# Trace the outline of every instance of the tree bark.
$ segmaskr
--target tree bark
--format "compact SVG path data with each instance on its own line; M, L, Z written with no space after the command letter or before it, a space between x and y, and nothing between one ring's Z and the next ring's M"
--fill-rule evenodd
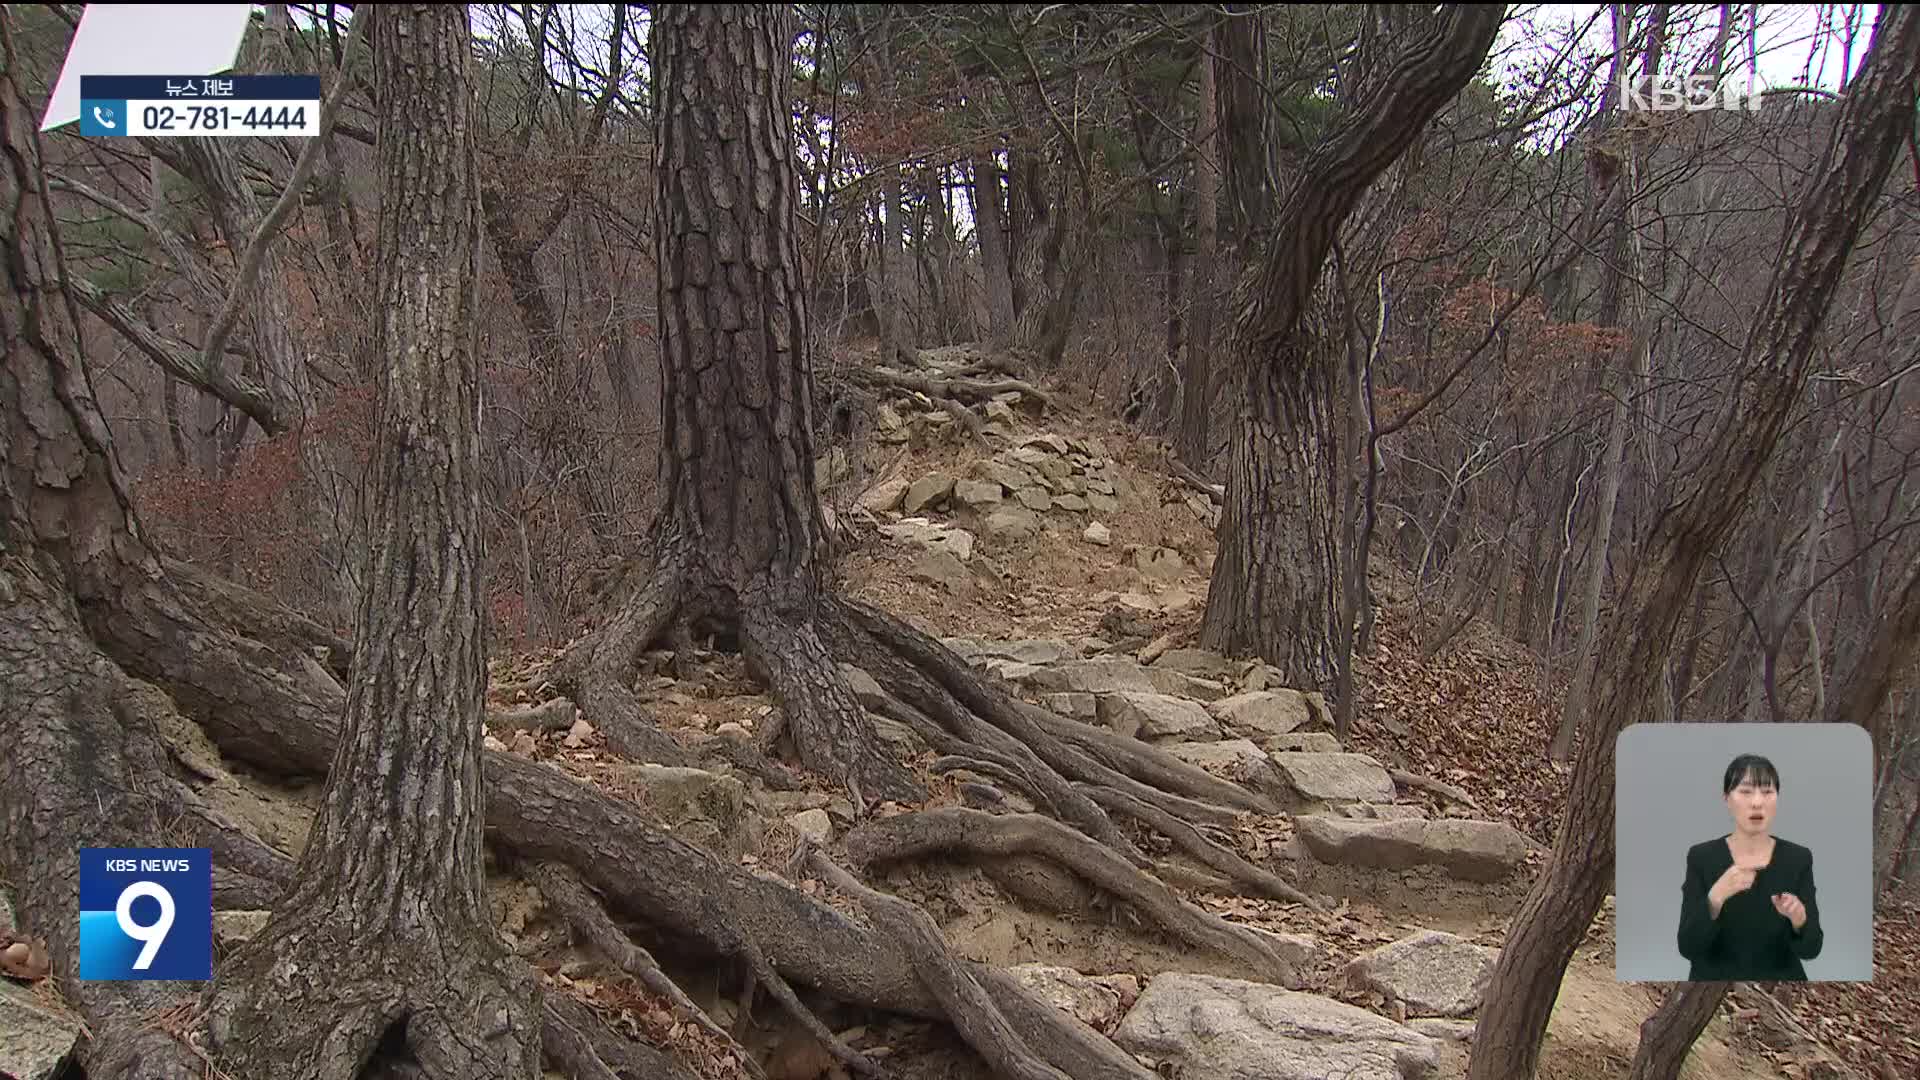
M1487 990L1469 1069L1469 1080L1510 1080L1534 1076L1544 1032L1564 970L1613 879L1615 738L1625 725L1649 713L1675 633L1702 567L1731 530L1803 392L1815 340L1851 250L1915 121L1914 83L1920 75L1920 12L1904 7L1884 7L1858 77L1848 91L1830 144L1785 234L1774 277L1743 350L1743 371L1693 478L1656 522L1602 637L1590 733L1581 742L1553 856L1516 917Z
M1243 282L1236 331L1242 377L1219 546L1201 632L1201 645L1230 656L1260 655L1280 668L1289 685L1324 689L1333 679L1339 573L1332 398L1338 380L1309 313L1326 257L1342 225L1371 184L1472 77L1490 49L1505 9L1499 5L1458 6L1398 56L1391 70L1314 153L1280 211L1274 216L1269 251ZM1229 185L1242 215L1265 181L1267 148L1230 137ZM1229 96L1235 124L1252 122L1239 108L1259 95L1237 90Z
M656 225L663 403L659 480L663 498L646 585L627 606L563 663L562 681L597 727L632 726L627 670L641 649L668 627L708 618L738 629L743 652L785 704L787 726L803 764L847 788L856 801L918 797L922 790L886 752L825 645L819 622L824 583L825 531L814 480L813 376L795 219L797 190L788 110L788 14L778 9L674 6L656 14L662 94Z
M1002 349L1011 343L1014 323L1014 308L1012 284L1010 275L1001 176L997 162L991 149L974 156L971 163L973 202L989 321L989 342Z
M1898 677L1920 653L1920 559L1915 559L1898 585L1887 596L1865 638L1869 644L1837 679L1824 718L1828 722L1857 724L1867 729L1873 737L1876 776L1886 759L1892 743L1891 717L1882 708Z
M291 1080L347 1080L402 1043L402 1061L432 1077L535 1077L539 1073L540 1015L531 980L498 937L483 890L481 737L486 675L483 538L479 502L479 372L473 346L477 212L468 79L469 31L464 7L396 4L375 8L378 157L383 183L376 272L379 318L374 347L381 358L366 593L360 604L344 725L319 809L290 886L262 931L231 961L210 998L208 1032L225 1068L240 1075Z
M1684 983L1671 986L1659 1007L1640 1027L1640 1039L1627 1080L1677 1080L1691 1047L1710 1022L1732 985L1721 983Z

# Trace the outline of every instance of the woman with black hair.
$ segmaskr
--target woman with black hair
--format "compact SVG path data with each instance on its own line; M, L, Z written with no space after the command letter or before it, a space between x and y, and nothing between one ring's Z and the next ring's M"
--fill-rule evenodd
M1781 782L1775 766L1763 756L1742 754L1729 763L1723 778L1723 794L1735 828L1728 835L1692 846L1687 854L1678 940L1679 952L1691 962L1689 981L1806 981L1802 961L1819 956L1823 941L1816 901L1811 852L1806 847L1769 835Z

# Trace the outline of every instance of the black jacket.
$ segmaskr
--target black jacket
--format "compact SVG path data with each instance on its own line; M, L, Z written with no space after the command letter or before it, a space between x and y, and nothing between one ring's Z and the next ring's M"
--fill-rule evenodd
M1776 836L1771 862L1758 873L1752 887L1727 899L1716 919L1709 913L1708 892L1733 861L1725 836L1692 846L1687 854L1678 940L1679 952L1691 962L1689 981L1806 981L1802 960L1817 957L1824 942L1816 902L1811 850ZM1770 897L1779 893L1793 893L1805 904L1807 919L1800 932L1793 931L1790 921L1775 910Z

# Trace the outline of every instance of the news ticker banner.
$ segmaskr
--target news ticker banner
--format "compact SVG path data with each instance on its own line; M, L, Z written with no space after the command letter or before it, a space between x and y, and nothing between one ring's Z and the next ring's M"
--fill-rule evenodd
M84 848L80 852L79 925L79 978L91 981L140 980L207 980L212 978L211 851L205 848Z
M311 137L320 134L320 78L316 75L231 75L209 76L81 75L79 122L84 136L174 136Z

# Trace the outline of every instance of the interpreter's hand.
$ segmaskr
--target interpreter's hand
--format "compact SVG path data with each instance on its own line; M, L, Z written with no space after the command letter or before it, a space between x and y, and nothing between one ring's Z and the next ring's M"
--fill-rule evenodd
M1722 874L1709 891L1709 898L1716 909L1731 897L1747 890L1753 885L1759 871L1764 867L1765 863L1757 861L1742 862L1736 861Z
M1807 917L1805 905L1796 895L1789 893L1776 894L1771 898L1774 909L1789 920L1793 928L1797 932L1804 928Z

